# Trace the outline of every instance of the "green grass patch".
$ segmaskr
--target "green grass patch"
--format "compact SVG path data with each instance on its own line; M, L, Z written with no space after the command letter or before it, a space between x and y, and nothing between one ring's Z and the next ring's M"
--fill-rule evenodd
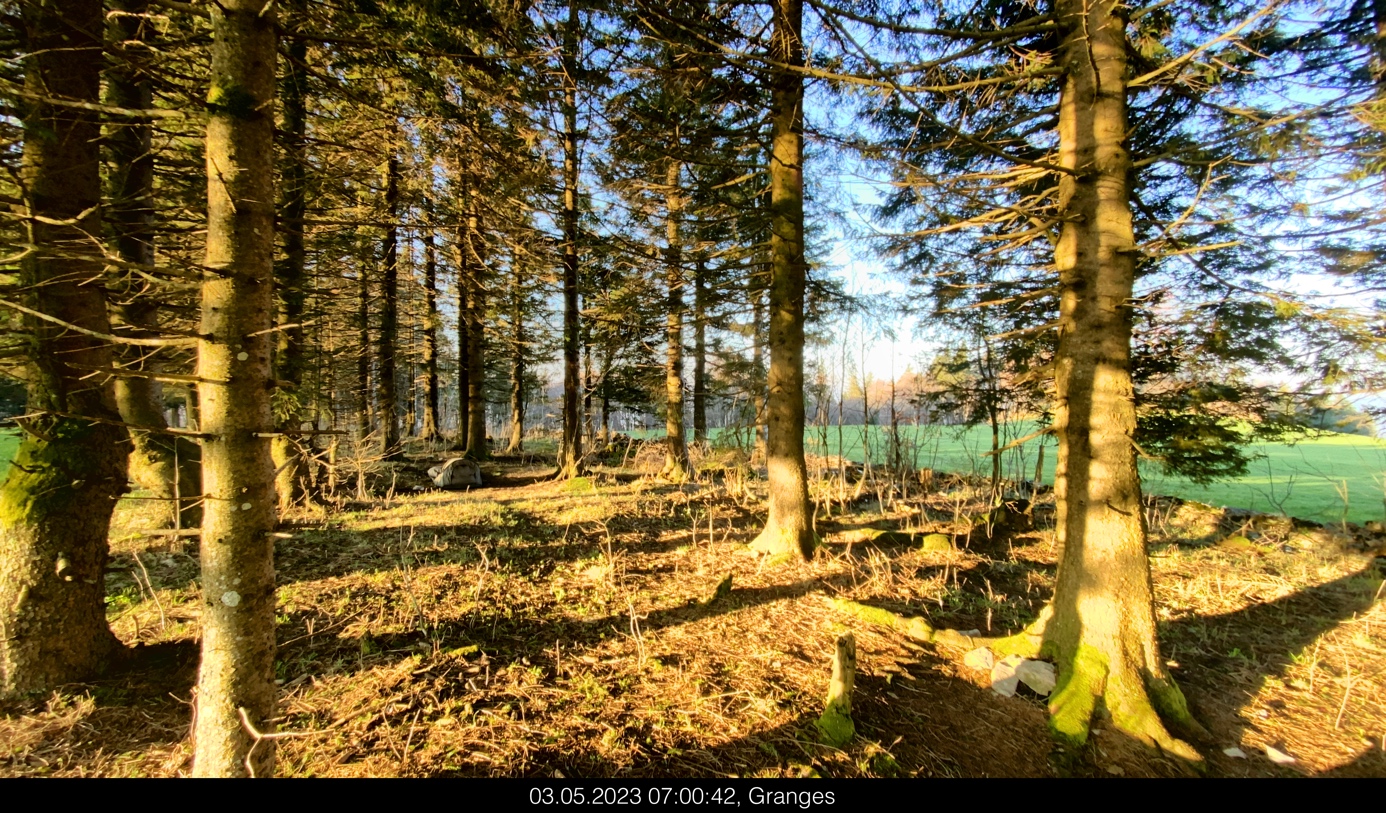
M1386 521L1386 441L1355 435L1331 433L1290 443L1252 443L1245 448L1253 459L1245 476L1204 486L1163 473L1158 462L1142 460L1140 464L1145 492L1173 496L1214 505L1296 517L1323 523ZM988 426L958 427L932 425L901 426L901 457L908 467L985 476L990 474L991 431ZM810 455L842 456L861 464L868 455L876 464L885 461L891 451L888 426L809 427L806 433L806 450ZM1045 444L1042 481L1052 485L1057 454L1053 438L1035 439L1001 454L1004 478L1033 481L1040 442ZM1002 447L1035 431L1031 422L1015 422L1002 427L1000 443ZM715 443L721 430L712 430Z
M20 442L19 432L15 430L0 430L0 472L8 473L9 465L16 453Z

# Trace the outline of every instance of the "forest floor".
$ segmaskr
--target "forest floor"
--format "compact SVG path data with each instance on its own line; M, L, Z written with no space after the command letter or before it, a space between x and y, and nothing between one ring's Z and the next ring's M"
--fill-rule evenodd
M1036 500L1032 525L1012 513L989 527L979 521L980 489L950 477L890 494L839 481L816 484L824 546L812 561L773 565L746 550L764 520L758 485L740 466L712 466L700 483L673 485L639 473L658 467L655 453L575 481L551 482L544 461L500 458L485 465L486 485L463 492L433 491L421 471L441 454L371 473L372 496L291 517L277 549L280 710L277 773L288 776L559 776L703 777L838 776L1051 776L1057 773L1043 699L1030 693L1004 698L956 652L923 645L837 609L830 598L850 598L951 628L1000 634L1023 626L1051 595L1054 571L1052 503ZM1240 515L1162 499L1149 503L1153 572L1164 653L1211 739L1200 746L1213 776L1386 776L1386 564L1376 540L1271 517ZM108 587L112 627L131 649L122 666L94 683L68 687L39 703L0 707L0 775L174 776L190 768L190 700L196 674L199 602L195 544L144 535L140 501L124 501L118 509ZM817 744L815 734L837 636L849 629L857 636L858 670L853 706L857 738L842 751ZM1188 771L1099 723L1087 751L1064 771L1080 775L1175 776ZM948 550L921 550L924 532L952 534ZM1268 745L1295 761L1270 762Z

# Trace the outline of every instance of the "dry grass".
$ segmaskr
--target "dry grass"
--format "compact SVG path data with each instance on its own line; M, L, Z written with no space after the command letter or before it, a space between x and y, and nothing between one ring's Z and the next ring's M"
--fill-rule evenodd
M304 734L279 742L279 773L304 776L718 776L1051 775L1043 700L994 695L980 672L829 608L824 597L841 596L928 618L939 626L1004 633L1030 620L1053 590L1053 546L1049 533L1006 526L986 535L978 492L961 482L937 483L929 494L874 483L819 518L827 543L814 561L770 567L744 549L761 522L746 461L700 450L695 462L718 473L714 482L677 486L600 471L571 484L543 482L544 469L511 462L490 467L487 488L461 493L416 491L407 471L376 481L376 499L344 506L324 521L305 517L278 549L281 728ZM1204 750L1216 775L1331 774L1386 775L1386 628L1379 565L1330 534L1152 503L1152 558L1165 648L1195 708L1216 737ZM112 627L134 652L128 664L101 681L54 694L45 704L7 708L0 718L0 772L9 775L177 775L188 769L187 710L195 668L197 564L186 539L138 537L138 502L121 506L110 586ZM842 752L817 745L813 733L836 635L853 627L858 639L857 741ZM1101 733L1077 772L1166 777L1182 770L1111 733ZM956 533L953 551L923 552L895 529ZM629 455L637 470L658 470L662 452L648 445ZM1275 767L1259 751L1269 744L1296 757L1295 765ZM1246 537L1246 547L1211 545L1232 534ZM1237 745L1251 758L1226 759L1220 749ZM1033 512L1042 529L1053 507L1040 504ZM713 600L728 574L733 591Z

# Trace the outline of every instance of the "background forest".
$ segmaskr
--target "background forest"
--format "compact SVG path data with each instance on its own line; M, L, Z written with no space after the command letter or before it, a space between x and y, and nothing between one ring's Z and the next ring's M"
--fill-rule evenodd
M790 0L605 4L368 0L0 0L0 409L12 426L0 440L0 712L10 773L798 776L1297 772L1383 775L1386 731L1379 563L1386 475L1376 429L1381 414L1386 8L1366 0L1118 3L1113 0ZM1053 666L1044 690L994 691L1003 663ZM1011 732L968 754L989 715L1010 719Z

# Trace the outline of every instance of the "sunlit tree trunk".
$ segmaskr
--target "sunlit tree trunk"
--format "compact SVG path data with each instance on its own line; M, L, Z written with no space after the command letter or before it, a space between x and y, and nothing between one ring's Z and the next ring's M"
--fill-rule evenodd
M118 376L114 382L116 403L122 420L133 427L150 427L150 431L131 429L130 480L151 493L161 526L197 527L201 522L200 479L200 447L191 441L158 431L167 428L163 406L163 386L156 377L164 370L160 358L147 347L125 347L116 349L122 366L136 374ZM152 125L147 118L116 119L109 126L106 140L111 157L109 218L117 254L122 261L152 270L155 262L154 227L154 154L152 148ZM135 111L152 107L149 37L154 34L146 0L119 0L106 17L113 55L107 75L108 98L111 106ZM159 302L148 293L143 280L124 270L121 277L132 284L117 286L115 315L132 336L151 337L159 335Z
M563 60L565 70L563 110L564 125L563 140L564 159L562 224L563 228L563 343L564 379L562 417L563 434L559 457L559 477L576 476L581 470L582 452L579 303L578 298L578 177L576 79L578 58L579 16L576 3L570 2L565 37Z
M26 318L28 412L44 414L22 421L22 440L0 492L0 694L40 691L94 675L118 644L106 624L104 578L108 558L107 535L116 500L126 488L128 440L119 420L108 376L91 372L112 367L112 353L107 342L43 319ZM21 20L25 39L22 178L28 243L33 247L20 266L25 307L84 330L106 334L110 331L102 285L98 115L76 107L48 103L53 99L95 106L99 101L103 22L101 0L51 0L23 4Z
M304 390L308 359L303 325L309 284L303 222L307 211L307 160L306 137L307 115L306 82L307 41L294 37L288 44L284 80L282 133L285 150L285 163L282 176L282 218L284 237L284 256L276 271L279 305L275 374L279 382L278 404L275 410L282 433L298 430L307 416L310 400ZM271 449L276 469L276 488L280 509L285 510L314 496L309 464L310 440L290 434L281 434L272 440ZM307 0L293 0L289 4L295 25L300 24Z
M804 393L803 382L804 306L807 267L804 251L802 107L803 101L803 76L790 69L779 69L772 73L771 104L772 141L770 175L771 276L769 290L769 337L770 363L767 404L767 462L769 477L769 517L766 527L753 543L753 548L775 555L811 555L816 543L808 495L804 447ZM773 59L787 68L804 65L801 36L802 0L774 0Z
M206 144L208 183L207 247L202 294L198 373L204 439L203 474L206 497L201 548L202 602L202 654L196 703L194 774L200 776L242 776L254 741L245 722L263 732L272 731L274 711L275 591L271 532L275 524L274 471L267 435L274 423L271 415L274 223L273 152L276 41L276 22L272 0L223 0L210 6L213 38ZM274 741L260 741L248 765L259 776L273 770Z
M379 368L377 381L380 423L382 434L382 453L386 460L401 460L404 452L400 442L397 411L396 372L396 349L398 338L398 278L399 161L392 154L387 161L385 198L387 223L383 246L382 291L379 305L380 319L380 333L377 354Z
M451 448L457 451L465 451L468 445L470 425L470 387L471 354L469 346L471 334L471 288L474 284L476 272L471 262L471 253L468 248L472 239L471 230L474 224L470 218L464 216L456 253L458 270L457 287L457 299L458 321L456 334L458 349L458 431Z
M511 418L509 443L506 449L507 453L517 453L523 450L524 420L524 392L525 358L524 354L525 338L523 306L524 302L523 291L521 286L520 267L516 259L518 252L512 258L511 267L512 271L510 287L511 328L512 334L510 408Z
M1056 481L1058 543L1061 551L1054 598L1044 628L1043 649L1058 665L1058 685L1050 700L1052 728L1060 738L1076 746L1086 740L1093 713L1102 705L1116 728L1167 751L1195 759L1197 753L1167 732L1159 715L1186 725L1193 722L1159 652L1134 439L1136 421L1131 373L1132 295L1136 251L1130 205L1131 162L1124 143L1127 128L1125 24L1114 0L1059 0L1056 9L1065 33L1060 56L1066 75L1060 102L1060 164L1073 171L1060 180L1062 227L1055 254L1061 289L1060 337L1057 354L1055 427L1059 442Z
M690 473L689 461L684 424L683 350L684 284L680 222L682 199L679 186L681 166L677 161L671 161L667 172L665 197L667 217L666 230L666 356L665 373L666 395L666 456L661 476L677 482L687 481Z
M707 350L706 337L707 303L706 267L704 259L699 258L694 270L694 362L692 399L693 403L693 438L698 441L707 441Z
M752 273L748 278L748 295L752 304L751 338L752 342L752 390L750 394L751 404L754 411L752 441L755 452L764 451L768 393L767 386L768 372L765 365L766 311L764 280L770 277L769 263L764 263L764 273L759 275Z

